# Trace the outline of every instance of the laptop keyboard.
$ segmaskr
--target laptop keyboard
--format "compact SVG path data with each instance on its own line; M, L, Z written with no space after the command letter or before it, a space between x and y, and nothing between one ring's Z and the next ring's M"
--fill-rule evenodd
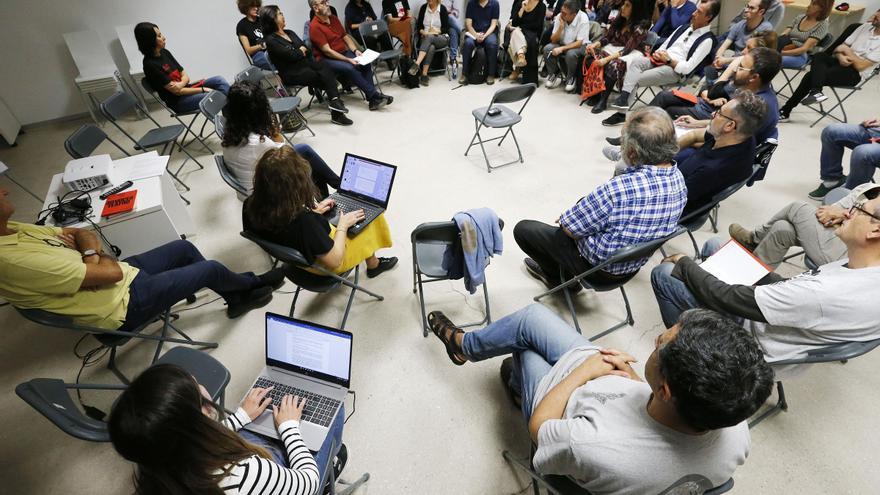
M337 194L333 197L337 208L342 208L342 212L351 212L359 209L363 209L365 214L365 219L360 223L368 222L375 218L380 213L380 209L376 208L355 200Z
M302 420L325 427L329 427L340 404L340 401L300 389L275 382L264 377L259 377L252 388L265 388L274 387L268 394L275 406L280 406L282 398L287 395L297 396L306 399L305 405L302 416Z

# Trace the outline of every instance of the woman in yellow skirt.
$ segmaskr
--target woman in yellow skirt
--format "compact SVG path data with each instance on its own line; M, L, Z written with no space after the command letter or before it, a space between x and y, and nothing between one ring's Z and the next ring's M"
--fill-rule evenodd
M267 150L256 165L253 194L245 201L243 208L243 221L244 229L272 242L293 248L300 252L309 263L317 263L331 271L340 274L347 272L362 262L366 262L368 278L372 278L394 267L399 260L395 257L379 258L375 254L378 250L392 246L390 231L384 215L380 215L355 237L351 238L346 234L349 228L365 217L362 210L341 213L335 229L324 214L336 206L331 198L319 201L319 191L312 181L310 164L290 146Z

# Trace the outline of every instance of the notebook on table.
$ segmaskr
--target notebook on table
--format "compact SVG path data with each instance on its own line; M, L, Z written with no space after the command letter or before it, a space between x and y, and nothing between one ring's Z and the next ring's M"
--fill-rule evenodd
M363 209L365 216L363 220L349 228L348 235L353 236L358 234L370 223L387 209L389 199L397 167L386 163L352 154L346 153L342 169L340 188L328 197L336 202L335 211L327 212L333 217L330 221L335 227L338 223L339 217L342 213Z

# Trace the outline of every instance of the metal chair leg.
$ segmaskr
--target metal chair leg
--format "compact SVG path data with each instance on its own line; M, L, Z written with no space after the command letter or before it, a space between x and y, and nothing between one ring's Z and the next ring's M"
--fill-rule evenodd
M749 428L753 428L766 419L782 411L788 411L788 405L785 396L783 385L781 381L777 381L777 389L778 399L776 404L766 410L748 424Z
M290 308L289 313L289 317L293 318L296 303L301 290L301 287L297 286L297 288L294 294Z

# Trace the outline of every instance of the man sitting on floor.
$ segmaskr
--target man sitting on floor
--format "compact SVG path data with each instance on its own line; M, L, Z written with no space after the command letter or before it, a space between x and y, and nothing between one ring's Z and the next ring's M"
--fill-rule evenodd
M880 282L880 201L877 197L879 189L873 189L862 196L848 211L836 232L848 250L848 259L830 263L791 279L786 279L773 272L765 276L758 287L726 284L704 270L691 259L680 254L671 256L653 270L651 280L664 323L669 325L677 321L681 313L689 308L706 307L742 319L742 325L751 332L763 348L767 363L804 357L807 351L817 347L852 341L866 341L880 338L880 305L873 303L868 295L874 294ZM707 253L713 250L708 244L704 249Z
M847 255L846 245L835 235L835 229L845 218L845 214L858 200L860 196L873 189L880 189L880 184L866 183L857 187L833 205L825 205L818 208L803 202L794 202L783 208L762 225L751 231L736 223L729 225L730 236L752 252L762 261L773 268L777 267L791 248L797 246L802 247L807 258L817 265L822 265L844 259Z
M530 274L551 288L561 283L560 268L566 281L601 263L616 251L626 246L667 236L676 230L679 218L687 200L687 192L683 177L673 161L678 145L671 119L661 109L646 107L632 112L623 128L622 158L628 166L624 173L599 186L561 215L558 220L559 227L532 220L522 220L514 228L515 241L529 257L524 260ZM585 281L609 284L631 277L648 259L640 259L610 265L588 276ZM581 289L578 283L573 290Z
M672 493L674 488L690 483L699 493L726 482L749 454L750 442L747 420L770 395L775 376L754 339L731 319L709 310L685 311L671 328L657 337L654 350L646 361L644 382L629 365L636 360L627 354L595 345L543 305L533 304L482 329L465 333L440 312L429 313L431 328L445 345L450 359L457 365L513 353L501 365L502 380L527 420L532 442L536 445L533 467L542 475L564 475L594 494L606 493L625 494Z
M175 241L138 255L119 261L102 251L102 244L95 234L85 229L51 227L20 223L9 220L15 210L4 189L0 189L0 283L0 297L18 308L43 310L72 317L76 324L104 329L130 331L151 320L170 307L206 286L226 299L228 317L234 318L250 310L264 306L271 301L273 289L284 283L284 273L280 268L256 277L253 273L233 273L217 261L206 261L192 244L184 240Z
M603 121L604 125L617 125L625 120L625 111L629 110L638 88L667 85L676 83L696 70L711 54L714 36L710 30L710 24L720 11L720 0L702 0L692 15L690 23L675 30L665 42L648 57L637 58L628 63L619 98L610 106L619 111Z
M880 119L875 118L866 120L859 124L835 123L824 128L821 135L820 174L821 182L819 186L808 194L810 198L821 201L829 191L838 187L843 186L849 189L854 189L861 184L871 181L877 168L880 167ZM845 147L851 149L850 166L849 176L843 174L842 160Z

